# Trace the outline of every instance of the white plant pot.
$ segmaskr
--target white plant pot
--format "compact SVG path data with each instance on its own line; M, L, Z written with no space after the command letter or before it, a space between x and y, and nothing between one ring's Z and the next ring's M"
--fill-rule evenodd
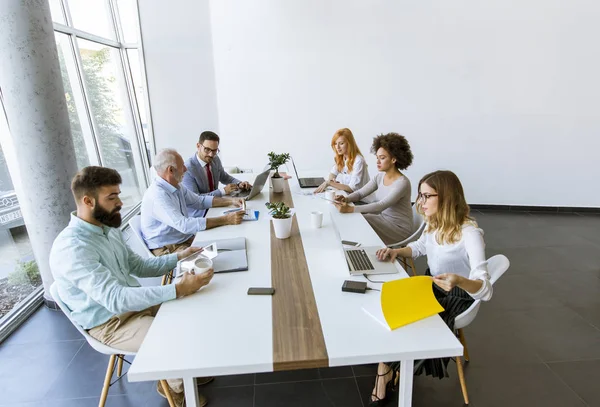
M274 193L282 193L284 189L285 181L286 180L282 177L280 178L271 178L271 181Z
M293 217L293 215L288 218L284 219L278 219L272 218L275 235L278 239L286 239L290 237Z

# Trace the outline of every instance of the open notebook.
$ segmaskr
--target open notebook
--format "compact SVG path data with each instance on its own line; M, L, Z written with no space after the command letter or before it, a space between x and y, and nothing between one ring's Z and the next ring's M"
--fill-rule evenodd
M206 241L201 241L197 237L192 244L193 247L204 247L215 244L217 248L217 256L212 258L213 266L215 273L233 272L240 271L248 271L248 266L246 244L246 239L243 237ZM194 262L202 253L186 258L178 262L176 271L178 275L193 268Z

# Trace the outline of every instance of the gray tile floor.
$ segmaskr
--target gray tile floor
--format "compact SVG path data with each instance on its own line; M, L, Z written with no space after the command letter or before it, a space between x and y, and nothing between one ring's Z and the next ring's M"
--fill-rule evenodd
M479 224L485 230L488 256L503 252L511 261L511 268L496 285L493 299L482 307L476 321L465 330L472 361L466 366L466 378L472 406L481 407L532 406L559 407L600 405L600 388L597 384L600 361L600 215L493 212L474 212ZM97 406L107 359L90 348L61 313L40 308L34 316L0 346L0 406L39 406L46 407ZM346 367L216 378L214 382L201 388L214 407L334 406L349 407L366 405L374 380L374 366ZM462 399L455 369L451 364L451 377L442 381L424 377L415 377L413 406L462 406ZM166 401L156 394L154 383L132 383L122 380L111 388L107 406L167 406ZM423 262L419 262L419 271L424 272Z

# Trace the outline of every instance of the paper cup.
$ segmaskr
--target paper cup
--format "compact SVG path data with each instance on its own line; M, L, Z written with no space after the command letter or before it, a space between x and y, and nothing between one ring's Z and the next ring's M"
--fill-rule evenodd
M325 192L325 197L330 201L334 201L335 197L335 192L329 190Z
M311 212L311 223L314 229L315 228L320 228L322 227L323 217L323 212L318 211L315 211Z
M193 270L195 274L200 274L212 268L213 266L213 261L206 257L201 257L195 260Z

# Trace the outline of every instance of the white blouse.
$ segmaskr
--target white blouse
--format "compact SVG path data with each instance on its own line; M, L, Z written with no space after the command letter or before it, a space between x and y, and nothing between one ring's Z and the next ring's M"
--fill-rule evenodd
M487 261L485 255L485 244L482 230L472 225L463 225L461 238L457 243L439 245L435 238L437 232L429 233L424 232L418 240L407 245L412 251L413 259L427 254L427 260L431 275L436 276L445 273L454 273L472 280L480 280L484 283L478 293L468 293L472 298L487 301L492 297L493 290L487 267Z
M341 172L338 171L336 165L333 166L330 172L332 175L336 176L336 182L349 186L354 191L356 191L364 186L370 180L368 170L368 166L361 155L356 155L352 172L348 172L347 164L346 162Z

